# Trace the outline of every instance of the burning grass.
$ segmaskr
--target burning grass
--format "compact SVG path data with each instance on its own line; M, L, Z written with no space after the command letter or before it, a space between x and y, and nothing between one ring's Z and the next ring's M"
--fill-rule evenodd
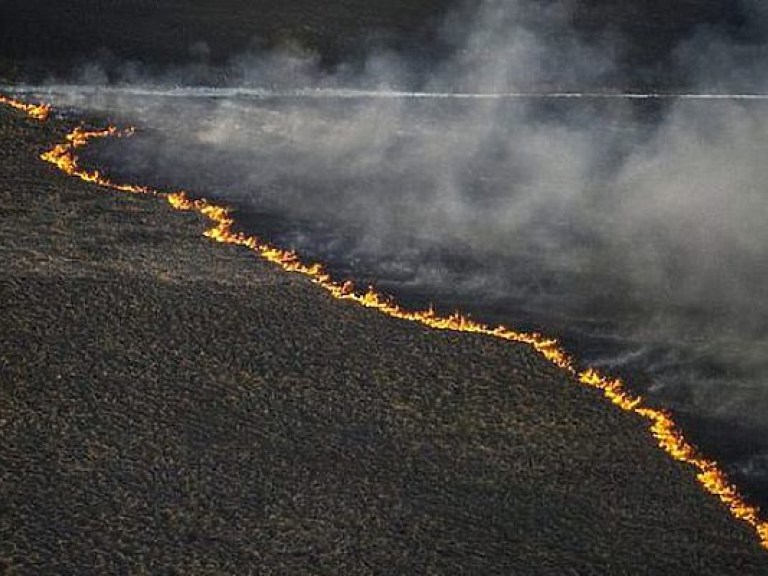
M761 518L758 508L748 503L715 462L701 455L685 437L668 412L645 404L644 399L629 392L621 380L611 378L591 368L581 368L554 340L541 335L519 332L503 326L492 327L477 322L458 313L450 316L440 316L431 310L421 311L404 310L395 302L370 288L359 292L350 281L336 281L318 264L304 263L296 253L275 247L234 229L235 223L229 208L201 199L192 199L184 192L162 192L138 185L116 183L98 171L82 167L78 161L77 150L86 146L92 139L128 136L133 130L121 131L114 127L92 131L77 127L66 136L66 140L40 156L67 174L111 189L137 194L147 194L162 197L176 210L194 212L207 218L213 224L204 232L206 236L217 242L245 247L267 261L275 263L285 270L307 276L337 299L351 301L367 308L373 308L391 317L418 323L434 329L475 333L529 345L550 362L584 385L601 391L605 397L622 410L642 417L647 423L649 430L661 449L675 460L692 466L702 487L709 493L718 497L733 516L753 528L762 546L768 550L768 522ZM2 98L1 102L23 111L33 118L44 120L48 116L49 108Z
M50 112L50 106L43 104L33 104L27 103L0 95L0 104L10 106L10 107L23 112L32 118L38 120L43 121L47 119Z

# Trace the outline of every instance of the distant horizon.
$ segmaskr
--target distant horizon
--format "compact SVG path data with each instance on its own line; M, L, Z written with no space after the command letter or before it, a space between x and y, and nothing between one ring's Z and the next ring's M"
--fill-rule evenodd
M348 87L279 89L256 87L219 87L207 85L176 85L129 83L98 85L73 83L69 84L12 84L0 85L0 91L17 94L37 95L42 94L73 94L91 95L102 93L124 94L131 96L146 96L166 98L231 98L236 97L262 99L272 98L387 99L510 99L607 99L712 100L768 100L768 93L694 92L574 91L467 92L463 91L413 91L387 88L381 89L372 89Z

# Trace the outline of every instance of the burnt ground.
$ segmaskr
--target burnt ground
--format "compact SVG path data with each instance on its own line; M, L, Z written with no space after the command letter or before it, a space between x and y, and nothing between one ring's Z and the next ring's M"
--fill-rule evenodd
M145 72L204 63L218 66L245 52L287 46L316 54L324 66L331 68L341 63L361 63L371 50L383 48L403 54L408 61L426 69L461 46L461 39L440 33L446 15L463 9L456 21L470 21L480 2L476 0L392 0L373 2L366 0L283 0L70 0L64 3L53 0L0 0L0 81L42 81L53 75L64 78L94 62L114 78L123 78L127 62ZM666 0L567 0L572 24L586 43L602 46L608 41L619 68L596 89L685 89L689 81L687 69L676 60L676 50L695 33L713 34L743 48L765 45L768 34L756 12L757 3L746 0L681 0L671 3ZM527 9L537 13L536 3L530 3Z
M169 573L188 574L414 574L418 573L539 574L766 574L768 559L751 530L732 519L717 499L701 491L691 471L660 452L639 418L618 411L592 390L578 385L526 347L481 336L434 331L335 300L303 277L287 274L240 249L220 246L200 238L204 223L195 215L173 212L162 200L109 192L64 176L35 157L63 134L63 122L36 123L4 108L0 115L0 565L7 574Z
M107 69L129 61L151 68L205 61L212 64L221 64L245 51L290 46L316 52L328 66L363 56L366 50L375 46L407 51L427 57L440 51L438 46L430 46L442 17L459 0L389 0L385 2L370 2L366 0L290 0L282 2L271 0L216 0L73 0L64 4L51 0L33 0L22 3L11 0L0 0L0 77L21 71L42 79L50 72L64 74L81 64L97 61Z

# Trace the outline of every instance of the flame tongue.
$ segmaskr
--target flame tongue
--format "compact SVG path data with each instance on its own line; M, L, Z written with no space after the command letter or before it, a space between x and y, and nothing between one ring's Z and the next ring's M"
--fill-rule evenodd
M111 127L101 130L90 131L81 127L77 127L67 135L64 143L58 144L48 151L41 155L41 159L52 164L65 173L76 177L82 180L125 192L140 194L156 195L157 192L147 187L142 186L116 183L105 177L97 170L88 170L80 167L74 151L87 145L92 139L114 137L124 137L133 134L133 129L119 130L115 127Z
M43 121L47 119L51 111L51 107L45 104L33 104L27 103L0 95L0 104L4 104L21 111L25 113L30 117L37 120Z
M746 523L754 529L762 546L768 550L768 522L762 519L758 508L748 503L715 462L705 458L688 442L669 414L663 410L645 406L642 398L627 391L624 383L618 379L612 379L591 368L579 370L573 360L559 345L557 341L535 333L518 332L502 326L492 328L459 313L448 316L439 316L431 309L420 311L406 311L392 300L370 288L364 293L357 292L351 281L336 283L320 264L304 264L295 252L281 249L262 242L256 237L232 230L234 221L228 208L202 199L192 199L184 192L162 193L144 186L115 183L96 170L85 169L78 164L76 149L86 146L91 139L128 136L134 132L130 129L121 131L111 126L103 130L90 131L76 127L62 142L40 157L69 175L116 190L164 197L174 209L192 211L207 217L214 225L203 234L217 242L247 247L264 259L281 266L284 270L305 275L339 299L353 301L362 306L375 309L392 317L417 322L435 329L478 333L529 345L552 363L576 378L583 385L599 389L607 399L624 411L633 413L645 419L660 448L674 459L692 466L697 472L697 479L706 491L718 497L734 517ZM0 102L16 108L41 121L46 119L50 111L49 106L26 104L0 96Z

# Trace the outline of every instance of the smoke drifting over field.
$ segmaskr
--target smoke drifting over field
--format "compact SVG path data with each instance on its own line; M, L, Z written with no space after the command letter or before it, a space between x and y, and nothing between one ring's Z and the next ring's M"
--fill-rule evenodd
M508 324L526 323L575 341L589 361L643 374L651 392L676 409L708 419L743 423L762 434L747 454L732 454L732 467L768 483L767 413L768 405L768 194L768 101L633 101L505 99L466 100L312 96L269 98L269 90L324 89L406 90L485 93L575 90L594 91L632 72L621 68L627 40L614 35L586 38L572 26L577 3L485 0L478 8L458 10L443 26L444 41L458 49L429 70L389 53L372 54L363 69L341 67L333 72L320 68L316 58L297 50L241 56L224 69L198 64L148 79L136 65L125 66L119 75L128 85L160 87L189 82L265 89L262 98L163 98L107 92L58 92L59 103L104 111L135 123L143 133L99 152L102 162L129 177L225 199L249 211L248 221L278 240L401 295L427 295ZM670 53L666 62L685 72L691 90L746 91L766 88L756 72L766 63L761 42L740 43L710 27L699 27ZM768 13L756 3L742 5L753 31L766 30ZM105 72L93 64L81 70L81 82L93 86L106 80Z

